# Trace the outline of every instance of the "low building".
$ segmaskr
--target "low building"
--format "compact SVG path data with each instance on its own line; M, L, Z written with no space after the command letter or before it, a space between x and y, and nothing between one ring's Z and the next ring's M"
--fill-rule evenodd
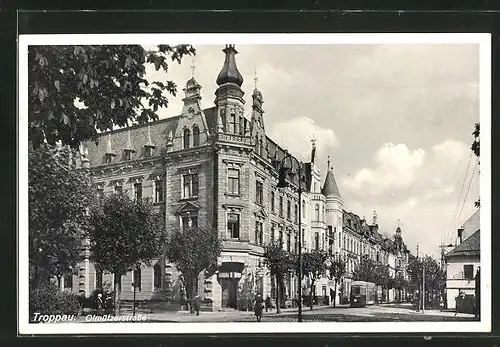
M479 209L475 214L470 217L458 231L457 235L458 245L445 255L446 267L446 301L448 309L456 309L456 298L461 294L475 294L475 276L480 266L480 236Z

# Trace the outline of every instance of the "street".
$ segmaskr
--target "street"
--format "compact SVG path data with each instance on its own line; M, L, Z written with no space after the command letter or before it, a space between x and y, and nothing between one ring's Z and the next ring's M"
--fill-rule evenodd
M313 311L307 307L303 308L303 322L372 322L381 321L394 322L401 321L405 322L412 321L474 321L474 315L459 313L455 316L455 312L442 312L438 310L428 310L423 313L417 312L408 304L392 305L389 304L385 305L378 305L359 308L352 308L344 306L335 308L331 307L314 307ZM256 320L253 312L237 311L211 312L200 312L199 317L186 311L179 311L177 312L160 312L150 314L146 313L147 320L144 322L253 322ZM262 322L297 322L297 309L284 309L280 314L276 314L275 310L263 314Z

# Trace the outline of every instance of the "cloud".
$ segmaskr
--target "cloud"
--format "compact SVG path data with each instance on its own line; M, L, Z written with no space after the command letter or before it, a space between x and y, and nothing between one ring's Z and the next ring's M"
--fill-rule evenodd
M289 149L290 152L296 154L299 159L305 161L309 160L309 156L311 151L311 139L314 137L317 141L318 150L323 156L332 149L340 146L340 142L335 133L331 128L326 128L319 125L312 119L304 116L300 116L280 122L273 122L265 129L268 136L283 147Z
M469 147L465 143L454 140L448 139L441 143L436 145L432 148L435 156L439 159L449 160L455 163L459 162L466 158L469 151Z
M408 186L414 182L415 178L415 170L423 165L426 152L422 149L410 150L406 144L395 144L388 142L381 146L375 154L375 166L372 168L362 168L355 173L353 178L345 178L344 185L354 190L361 190L379 193L390 188L399 188Z

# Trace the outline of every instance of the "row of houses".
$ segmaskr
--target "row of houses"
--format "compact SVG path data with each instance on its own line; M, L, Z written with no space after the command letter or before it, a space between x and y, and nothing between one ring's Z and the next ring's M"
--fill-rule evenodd
M151 198L159 212L164 214L167 233L194 225L217 230L222 241L222 251L214 274L200 274L198 291L203 298L212 303L213 309L238 308L240 300L251 292L274 298L276 284L263 264L264 245L274 240L279 241L288 252L322 250L346 260L347 273L336 293L333 282L325 277L316 283L315 294L330 303L349 296L352 274L363 254L388 267L391 275L407 278L406 269L409 252L403 240L401 228L397 228L391 237L382 237L375 212L372 223L345 209L329 158L326 175L319 170L316 143L312 141L310 160L302 165L304 176L299 180L297 175L289 175L287 188L277 188L280 165L288 152L266 135L262 92L254 88L250 113L246 113L242 77L236 65L234 45L226 45L224 51L225 61L216 81L218 86L213 107L202 109L200 87L194 76L188 80L184 89L183 107L180 114L141 126L133 126L101 134L98 143L90 142L84 144L77 159L79 167L91 172L94 185L100 196L109 192L125 192L135 199ZM131 299L134 289L132 283L137 283L136 298L140 300L180 300L183 290L176 267L161 254L149 267L145 265L121 278L122 298ZM61 281L62 288L89 294L95 289L113 285L114 275L96 271L91 255L86 249L85 260L80 264L77 275L68 276ZM281 296L290 300L296 298L298 280L291 272ZM386 300L396 300L396 293L387 293ZM299 183L303 191L300 202L298 193ZM302 216L298 216L300 203ZM302 244L298 243L301 232Z

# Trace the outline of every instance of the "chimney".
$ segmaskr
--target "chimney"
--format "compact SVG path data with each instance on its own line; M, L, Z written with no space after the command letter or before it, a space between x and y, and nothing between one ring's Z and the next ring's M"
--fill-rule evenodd
M458 229L458 243L461 244L463 240L463 233L464 229L463 228L459 228L461 229Z

